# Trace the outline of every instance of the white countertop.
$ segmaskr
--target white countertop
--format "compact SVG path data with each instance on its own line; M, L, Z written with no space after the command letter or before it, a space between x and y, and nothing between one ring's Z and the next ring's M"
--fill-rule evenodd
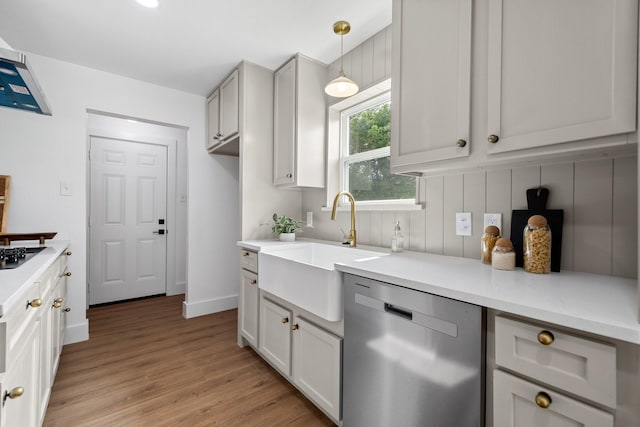
M337 263L335 267L341 272L353 274L498 310L633 343L640 344L640 324L638 320L637 293L637 280L617 277L574 272L564 272L541 275L526 273L519 267L514 271L494 270L479 260L413 252L405 252L368 260ZM270 241L240 241L238 246L258 251L263 248L292 243ZM389 249L377 249L389 253Z
M57 258L69 245L69 241L63 240L50 240L45 242L45 248L19 267L14 269L0 270L0 317L4 314L6 310L14 301L20 293L20 291L26 284L35 282ZM11 247L18 247L23 246L32 247L37 245L15 242Z

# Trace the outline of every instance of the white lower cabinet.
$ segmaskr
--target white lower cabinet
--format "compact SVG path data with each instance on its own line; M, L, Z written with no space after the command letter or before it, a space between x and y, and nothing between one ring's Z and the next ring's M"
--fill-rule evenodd
M341 407L340 403L341 387L341 367L342 339L332 334L327 332L302 318L296 317L292 328L293 332L293 353L292 362L294 383L311 399L326 412L338 421L341 417Z
M66 297L67 265L67 257L72 253L64 251L47 269L39 278L32 283L24 285L15 303L8 307L0 320L0 394L2 401L0 408L0 427L33 427L42 426L60 357L66 325L65 315L70 309L63 304Z
M613 427L615 422L612 414L600 410L558 393L498 370L494 374L494 425L501 427L566 427L573 426L596 427Z
M501 315L495 317L495 362L496 368L493 372L493 409L494 425L502 427L557 427L572 426L595 427L614 427L614 413L618 402L617 395L616 367L617 351L614 345L574 334L564 329L550 325L543 325Z
M287 376L291 374L291 341L290 328L292 315L290 311L266 299L262 299L260 305L260 329L259 348L262 355L277 369Z
M318 407L338 424L341 418L342 337L330 332L301 316L302 310L293 305L276 303L267 298L263 294L260 299L260 325L259 348L260 354L278 370Z
M242 269L241 274L240 304L242 307L242 314L240 318L240 330L242 335L248 343L255 347L258 347L258 296L259 294L257 281L259 277L255 273Z
M40 322L31 322L25 331L20 337L20 341L14 363L10 368L2 381L0 391L2 398L2 415L0 423L1 427L35 427L41 425L40 414L39 380L40 376L39 366L40 358Z

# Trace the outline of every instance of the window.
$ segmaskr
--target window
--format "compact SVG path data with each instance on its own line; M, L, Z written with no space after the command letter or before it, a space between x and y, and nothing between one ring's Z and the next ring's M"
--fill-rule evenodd
M415 203L416 193L416 179L408 176L395 175L390 172L390 153L391 115L390 92L381 95L358 104L342 111L340 119L341 125L341 145L340 152L341 188L351 193L358 202Z

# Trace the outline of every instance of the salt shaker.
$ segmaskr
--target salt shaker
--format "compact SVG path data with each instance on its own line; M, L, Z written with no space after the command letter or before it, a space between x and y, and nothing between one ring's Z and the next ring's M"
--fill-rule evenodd
M541 215L534 215L529 218L523 233L523 258L524 270L531 273L544 274L550 273L551 263L551 231L549 226L545 217Z

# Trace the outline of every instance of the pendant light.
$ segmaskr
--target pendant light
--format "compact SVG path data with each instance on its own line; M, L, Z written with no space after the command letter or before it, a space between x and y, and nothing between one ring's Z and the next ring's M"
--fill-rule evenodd
M351 96L357 93L359 89L357 84L345 76L343 65L343 37L350 32L350 24L346 21L337 21L333 27L334 33L341 36L341 46L340 69L339 76L327 84L324 91L329 95L333 97L343 98Z

